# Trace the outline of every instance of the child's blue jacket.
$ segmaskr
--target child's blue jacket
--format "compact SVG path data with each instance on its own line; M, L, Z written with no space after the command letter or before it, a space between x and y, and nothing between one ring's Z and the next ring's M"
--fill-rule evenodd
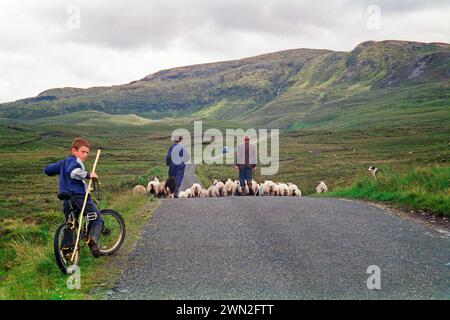
M59 188L61 193L66 192L72 195L85 195L87 187L85 180L90 178L90 173L86 171L83 163L80 159L75 156L71 155L65 159L59 161L55 163L50 164L45 167L44 172L49 176L59 175Z

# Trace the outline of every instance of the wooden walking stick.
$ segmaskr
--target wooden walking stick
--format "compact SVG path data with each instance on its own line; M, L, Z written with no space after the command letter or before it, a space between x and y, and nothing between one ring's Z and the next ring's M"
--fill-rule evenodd
M79 216L79 225L75 247L73 254L72 252L71 262L74 262L75 255L78 249L80 234L82 227L83 216L87 202L90 192L92 183L92 179L90 179L89 182L86 192L83 205ZM101 150L100 148L97 152L96 158L93 166L92 173L95 173L96 168L99 158Z

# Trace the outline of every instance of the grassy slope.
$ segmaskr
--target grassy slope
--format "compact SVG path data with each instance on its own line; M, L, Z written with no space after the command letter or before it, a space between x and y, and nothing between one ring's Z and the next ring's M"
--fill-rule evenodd
M56 123L60 125L62 124L71 125L75 123L78 125L89 126L102 126L109 125L113 126L144 125L154 123L155 121L132 114L124 115L112 115L97 111L90 110L88 111L82 111L73 113L69 116L65 115L46 118L37 119L29 123L37 125L43 125L47 124L51 125Z
M58 223L62 222L61 213L57 211L35 212L35 213L23 222L16 219L8 219L2 223L3 227L13 231L2 239L0 250L0 274L5 278L0 283L0 299L50 299L54 300L71 299L90 299L93 291L98 292L99 287L104 289L111 288L114 284L111 274L115 270L107 267L115 257L104 257L100 259L96 259L91 256L88 249L84 248L81 252L80 270L81 274L81 290L71 290L67 288L68 276L62 274L54 261L53 244L53 234ZM141 211L144 204L148 201L145 197L132 195L127 193L117 197L110 203L104 203L105 207L111 207L121 212L125 220L127 228L127 237L123 247L117 255L123 256L139 234L144 222L148 220L157 205L156 201L143 212ZM108 269L111 273L104 273ZM41 219L45 219L44 223Z
M283 51L245 59L176 68L161 71L129 84L109 87L98 87L86 89L65 88L48 90L37 97L0 105L0 117L38 118L80 111L95 110L112 114L128 114L132 113L152 119L191 116L220 120L245 121L248 125L297 129L323 129L344 130L374 126L373 118L383 125L421 124L421 120L436 121L447 124L449 120L446 109L449 104L450 44L432 44L398 41L378 42L364 42L350 52L333 52L325 50L300 49ZM129 118L111 117L105 121L111 124L128 123L132 121L143 124L145 119L127 116ZM98 117L94 114L90 124L95 124Z
M65 88L48 90L42 93L37 97L0 105L0 117L8 118L31 119L53 116L80 111L95 110L112 114L126 114L133 113L153 119L165 117L177 117L189 115L204 108L211 108L225 99L231 113L235 114L231 107L239 105L241 110L236 116L249 111L256 105L261 105L269 101L274 97L281 86L300 70L305 63L315 57L328 51L322 50L298 49L273 53L255 57L238 60L175 68L161 71L126 85L107 87L97 87L86 89ZM221 116L211 112L210 117Z
M332 196L381 201L386 202L390 202L416 209L420 209L430 211L442 215L450 216L450 166L443 166L436 165L432 166L419 166L412 169L401 172L387 168L375 177L364 175L359 176L356 181L352 186L345 188L340 188L331 193Z
M138 234L143 222L150 217L148 213L138 214L145 201L125 193L138 183L145 184L152 175L166 176L166 168L163 163L171 131L183 123L170 122L149 125L114 127L79 126L71 127L66 125L26 126L17 124L10 128L0 125L0 132L11 142L0 148L0 163L2 167L1 186L4 196L0 203L0 299L81 299L92 298L92 291L102 293L112 285L109 270L117 270L116 259L95 260L84 250L82 261L82 291L71 291L66 288L67 277L60 274L52 257L51 242L55 228L62 220L60 205L55 196L57 192L57 179L45 177L41 171L45 164L63 157L67 154L67 147L74 136L81 133L90 138L95 147L103 147L103 152L98 172L103 182L103 190L108 191L107 201L111 207L116 207L126 216L129 233L126 246L130 246ZM331 190L351 185L357 175L361 173L367 174L367 167L374 163L383 169L407 170L420 164L442 162L448 159L448 133L431 128L388 127L381 130L323 131L300 131L281 134L281 165L278 175L270 178L274 180L291 181L299 185L304 194L311 194L319 180L325 180ZM206 185L214 178L236 177L237 173L232 166L200 166L198 171L202 182ZM204 127L231 128L233 124L220 122L205 123ZM417 202L419 208L429 208L430 200ZM186 121L183 126L192 131L192 122ZM256 180L260 181L264 178L258 175ZM406 201L410 200L412 196L405 196ZM92 158L86 166L92 165ZM117 276L116 271L111 276Z
M433 125L448 125L450 121L448 106L450 102L450 86L448 80L450 76L450 50L448 45L422 44L395 42L386 42L377 43L363 43L350 53L330 53L315 58L292 79L296 81L281 95L248 116L247 120L250 124L293 129L291 130L306 129L349 130L355 128L382 127L404 125L426 125L428 121ZM425 71L416 77L411 76L422 62L426 67Z

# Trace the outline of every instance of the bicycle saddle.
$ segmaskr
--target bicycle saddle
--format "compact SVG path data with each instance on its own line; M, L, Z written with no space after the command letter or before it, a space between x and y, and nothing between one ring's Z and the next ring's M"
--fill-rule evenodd
M64 193L59 193L57 196L59 200L63 201L65 200L69 200L71 199L71 195L69 193L63 192Z

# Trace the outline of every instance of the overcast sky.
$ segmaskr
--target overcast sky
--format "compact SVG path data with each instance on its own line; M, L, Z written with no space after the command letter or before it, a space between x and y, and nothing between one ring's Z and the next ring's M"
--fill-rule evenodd
M390 39L429 42L450 42L450 1L388 0L329 0L216 0L6 0L1 0L0 5L0 103L33 96L49 88L72 86L85 88L92 86L122 84L137 80L162 69L186 65L242 58L286 49L301 48L321 48L346 51L352 50L358 43L368 40L383 40Z

